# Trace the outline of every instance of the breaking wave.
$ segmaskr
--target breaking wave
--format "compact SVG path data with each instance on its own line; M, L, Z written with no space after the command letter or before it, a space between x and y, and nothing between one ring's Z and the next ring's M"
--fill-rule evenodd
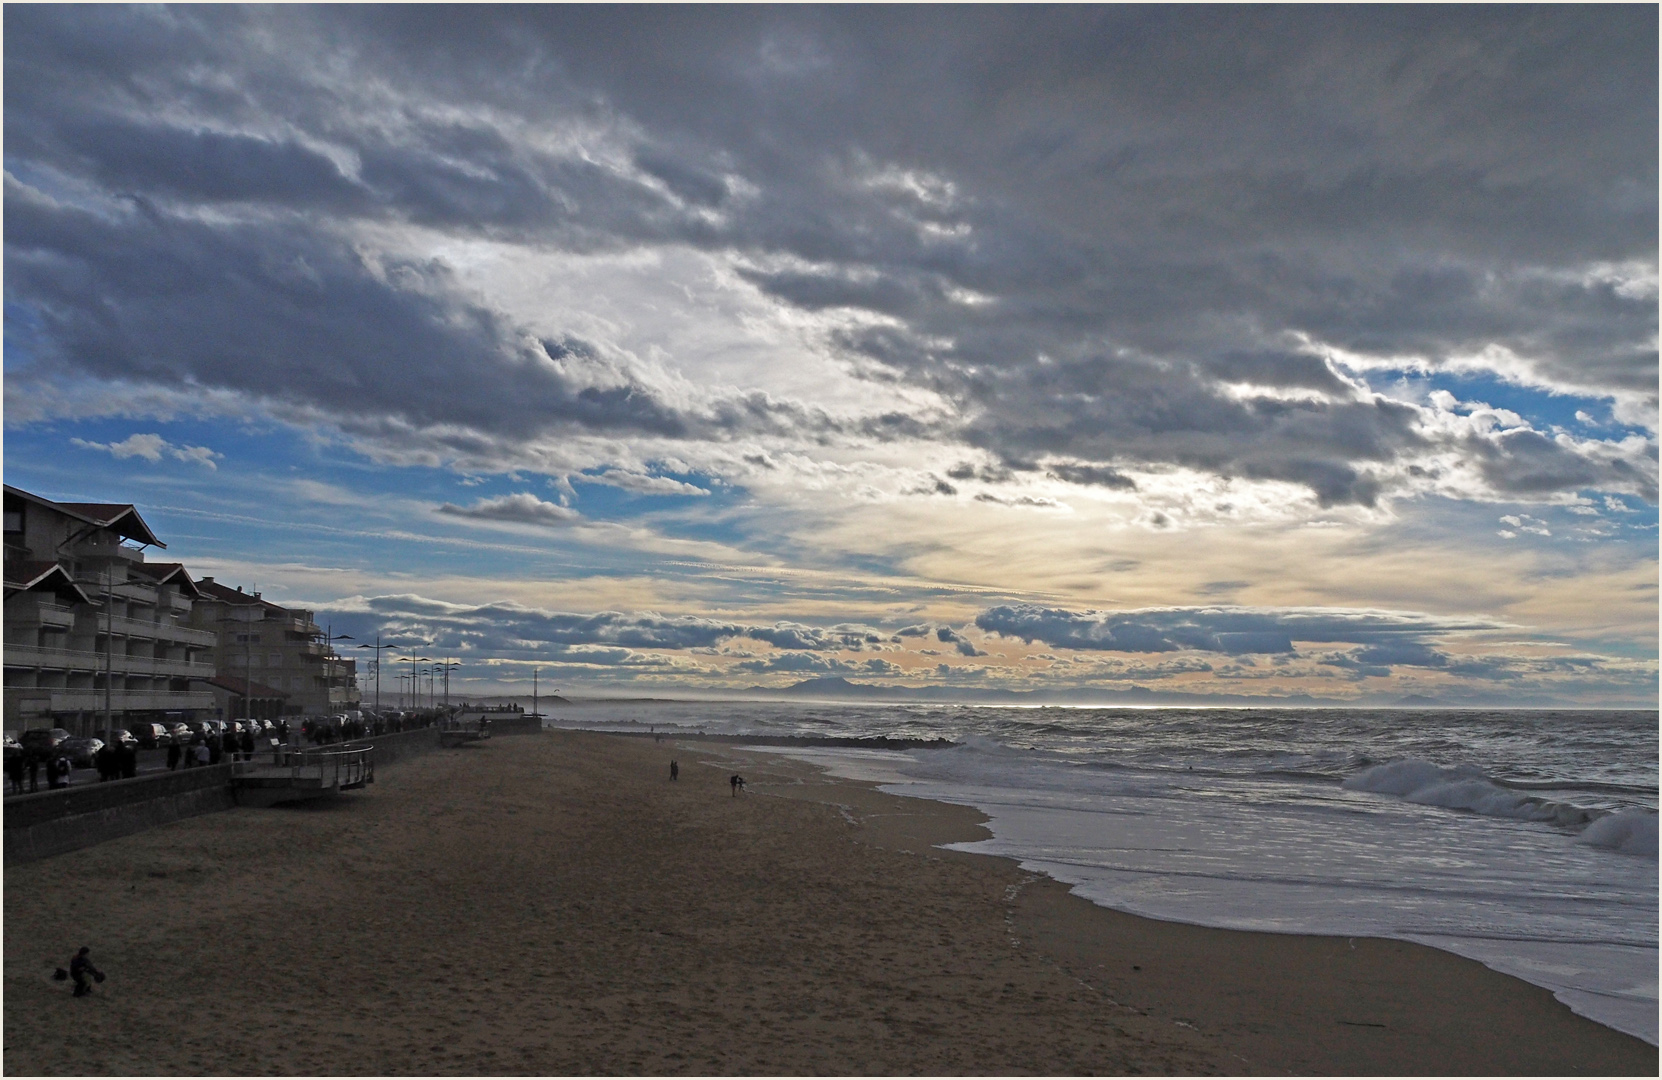
M1471 767L1444 767L1419 759L1403 759L1366 768L1342 782L1345 789L1394 795L1412 803L1462 810L1488 816L1547 823L1580 832L1582 842L1631 854L1658 856L1658 814L1643 809L1628 809L1613 813L1531 794L1498 781Z

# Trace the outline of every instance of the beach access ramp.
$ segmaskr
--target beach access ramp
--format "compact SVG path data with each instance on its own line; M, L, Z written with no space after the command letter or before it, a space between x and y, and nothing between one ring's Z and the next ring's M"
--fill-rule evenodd
M276 745L270 751L257 754L254 759L233 763L232 784L238 805L259 807L333 796L374 782L373 746L305 748Z

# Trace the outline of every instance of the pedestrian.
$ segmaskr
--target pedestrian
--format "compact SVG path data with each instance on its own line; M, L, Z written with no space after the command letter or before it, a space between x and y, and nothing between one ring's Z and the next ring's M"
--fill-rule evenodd
M92 988L88 980L89 975L98 982L103 982L105 977L90 961L90 949L86 946L82 946L70 963L70 976L74 981L75 987L72 996L79 997L90 994Z
M199 767L204 767L210 764L210 751L208 746L205 742L199 741L193 747L196 765Z
M243 760L252 761L255 747L254 739L252 734L246 727L241 736L239 745L242 752Z
M182 752L181 748L176 740L170 742L167 748L166 759L166 764L169 771L176 771L179 766L182 756Z
M24 753L21 747L16 745L7 745L4 751L4 764L10 792L17 795L22 792L25 772Z
M733 795L735 798L739 791L744 789L745 781L743 777L737 774L733 774L730 778L730 783Z
M38 792L39 772L41 761L41 756L39 752L31 749L25 753L25 760L30 793Z
M114 762L115 750L114 745L104 744L94 755L94 763L100 782L107 782L119 778L119 766Z
M119 746L117 754L117 761L122 778L135 778L137 773L137 749L135 744L123 741Z
M672 759L670 763L670 779L674 781L678 780L678 762Z
M217 734L210 734L207 738L206 742L208 754L208 763L216 765L220 762L223 747L221 737Z
M63 785L61 778L60 759L58 754L49 751L47 758L46 767L46 773L49 789L56 789Z

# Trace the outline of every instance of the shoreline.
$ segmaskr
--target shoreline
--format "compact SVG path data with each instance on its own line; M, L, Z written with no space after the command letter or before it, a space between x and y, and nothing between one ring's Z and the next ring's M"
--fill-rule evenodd
M1572 1014L1545 991L1438 950L1404 943L1215 931L1110 912L1001 857L934 848L981 834L974 809L884 793L767 752L568 731L551 732L399 761L370 789L312 809L238 810L180 822L9 871L5 899L5 1048L8 1072L72 1074L655 1074L1512 1073L1655 1074L1656 1049ZM82 943L111 978L89 998L74 1002L49 972ZM725 779L742 768L752 790L734 798ZM668 782L669 757L680 760L681 780Z
M1624 1048L1654 1073L1659 1050L1643 1040L1575 1013L1544 988L1443 949L1398 939L1228 929L1149 917L1099 905L1072 892L1073 887L1004 855L949 850L936 846L991 838L985 813L969 806L880 791L878 783L831 776L812 762L779 759L818 772L836 797L846 797L846 784L865 789L872 797L924 804L935 809L919 812L921 830L888 830L881 841L904 851L923 843L939 854L1006 863L1027 881L1016 898L1013 932L1075 976L1129 1008L1215 1037L1217 1048L1248 1072L1290 1072L1308 1074L1598 1074L1578 1052L1563 1053L1566 1045L1588 1037L1611 1055L1609 1075L1623 1075ZM1253 973L1278 964L1299 970L1297 989ZM1288 1046L1287 1030L1276 1030L1290 1015L1299 1017L1299 1048ZM1126 971L1129 956L1159 957Z

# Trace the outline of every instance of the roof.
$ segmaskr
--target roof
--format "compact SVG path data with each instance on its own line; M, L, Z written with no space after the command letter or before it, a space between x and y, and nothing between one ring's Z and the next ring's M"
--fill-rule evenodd
M212 678L206 679L192 678L193 682L204 682L242 697L273 698L287 699L290 695L282 690L271 687L257 681L251 681L227 675L217 675ZM252 694L247 691L251 686Z
M91 600L76 584L62 565L56 562L33 560L7 560L4 565L4 587L7 595L22 591L49 591L63 598L90 604Z
M210 579L194 582L197 596L202 599L236 605L257 605L269 610L286 613L288 609L261 598L255 594L226 586Z
M57 502L5 484L4 493L56 510L79 520L110 530L123 537L147 545L165 549L166 545L157 538L132 504Z
M172 584L191 596L200 597L202 593L196 582L191 577L182 563L140 563L130 567L133 571L151 578L158 584Z

